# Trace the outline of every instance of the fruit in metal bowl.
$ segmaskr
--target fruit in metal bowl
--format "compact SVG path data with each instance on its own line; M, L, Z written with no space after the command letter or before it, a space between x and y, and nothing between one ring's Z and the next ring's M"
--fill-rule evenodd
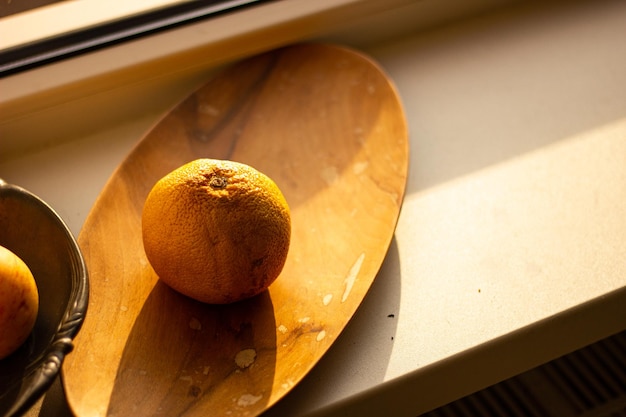
M7 248L0 245L0 359L7 357L20 347L25 341L33 329L37 316L39 305L39 298L35 280L28 266L16 255Z

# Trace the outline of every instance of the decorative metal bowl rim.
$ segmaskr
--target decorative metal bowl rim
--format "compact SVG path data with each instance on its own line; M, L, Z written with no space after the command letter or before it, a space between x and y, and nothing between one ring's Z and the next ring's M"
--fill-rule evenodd
M36 366L29 370L26 377L32 382L22 390L5 416L14 417L22 415L32 407L44 394L50 387L59 373L65 357L73 348L73 339L80 329L84 320L88 305L89 291L88 273L84 259L77 242L67 225L55 210L39 197L21 187L8 183L0 178L0 189L11 189L23 194L34 202L50 212L65 235L70 249L72 273L72 283L70 296L65 312L52 341L40 358L36 362Z

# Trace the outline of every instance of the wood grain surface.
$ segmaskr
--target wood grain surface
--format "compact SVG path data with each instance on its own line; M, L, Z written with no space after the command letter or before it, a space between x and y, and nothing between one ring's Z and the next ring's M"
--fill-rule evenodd
M89 309L82 330L76 338L74 351L66 358L62 374L70 408L79 416L251 416L260 414L287 393L311 370L340 334L361 303L378 272L391 241L403 199L408 169L408 136L402 105L392 82L372 60L355 51L334 45L302 44L275 50L232 65L171 110L137 145L110 178L89 215L77 240L87 261L91 286ZM202 304L178 294L160 282L144 256L141 237L141 210L147 194L157 179L186 162L201 157L236 160L251 165L272 177L284 193L292 212L292 241L284 270L268 291L254 298L234 304L221 306Z

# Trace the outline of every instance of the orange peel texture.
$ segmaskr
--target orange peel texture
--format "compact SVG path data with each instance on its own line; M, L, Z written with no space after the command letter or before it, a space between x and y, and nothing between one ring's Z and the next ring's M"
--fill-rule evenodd
M174 290L199 301L212 304L227 304L254 296L266 290L282 271L288 253L291 231L290 209L282 193L273 180L250 166L238 162L210 159L197 159L169 173L155 184L146 199L142 214L142 235L145 253L149 262L160 279Z

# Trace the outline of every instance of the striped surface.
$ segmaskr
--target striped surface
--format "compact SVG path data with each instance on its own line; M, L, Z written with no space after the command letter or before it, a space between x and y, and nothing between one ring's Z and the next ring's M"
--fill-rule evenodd
M622 332L552 361L546 364L422 415L424 417L442 417L489 416L525 417L529 416L548 417L626 417L626 331Z

